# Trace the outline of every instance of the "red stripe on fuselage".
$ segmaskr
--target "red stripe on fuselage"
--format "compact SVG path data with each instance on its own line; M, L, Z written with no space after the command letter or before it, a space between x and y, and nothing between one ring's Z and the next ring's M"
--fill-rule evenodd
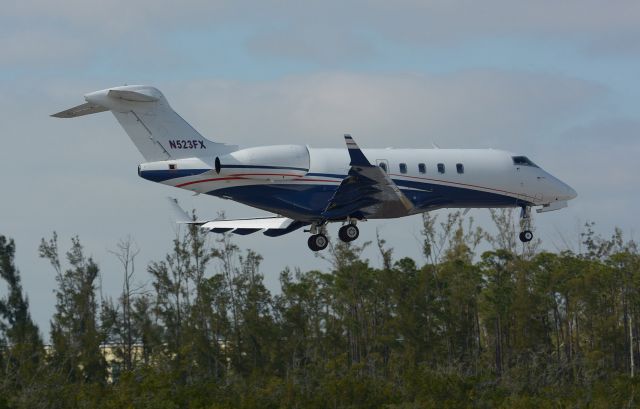
M290 182L294 181L311 182L326 182L341 183L341 180L318 179L314 179L304 178L297 175L287 174L267 174L261 173L257 174L249 173L244 174L234 174L227 177L217 178L213 178L205 179L182 183L174 186L179 187L183 187L195 184L210 182L229 180L251 180L245 176L295 176L295 179L290 179L286 181Z
M229 174L229 177L233 177L252 176L279 176L284 177L286 176L298 178L303 176L296 174L289 174L269 173L241 173L239 174Z
M176 185L174 186L178 187L182 187L194 184L203 183L212 181L231 180L240 180L245 179L247 178L237 177L226 177L222 178L213 178L194 181L184 183Z

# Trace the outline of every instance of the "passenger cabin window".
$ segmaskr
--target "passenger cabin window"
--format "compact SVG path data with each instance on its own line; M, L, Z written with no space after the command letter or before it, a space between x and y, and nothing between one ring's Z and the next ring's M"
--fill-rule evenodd
M399 165L399 169L402 174L406 174L407 172L407 165L404 163L400 163Z
M512 158L514 165L523 166L539 167L537 165L530 160L525 156L513 156Z
M437 167L439 173L444 174L445 172L445 165L443 163L439 163L438 162Z
M463 174L464 172L464 165L461 163L457 163L456 165L456 169L458 174Z
M385 173L387 172L387 168L386 163L382 162L380 164L379 162L379 166Z
M419 173L424 174L426 173L426 165L423 163L419 163L418 166Z

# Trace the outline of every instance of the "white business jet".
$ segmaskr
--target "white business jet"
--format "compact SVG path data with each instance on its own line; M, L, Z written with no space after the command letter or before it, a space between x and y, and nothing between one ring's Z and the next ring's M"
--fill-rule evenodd
M525 156L494 149L361 149L350 135L345 135L346 149L318 149L303 145L277 145L246 148L207 140L173 110L161 92L151 86L121 86L85 94L86 103L52 115L59 118L70 118L111 110L147 162L138 165L138 175L147 180L232 200L274 213L274 217L230 220L189 220L184 212L184 222L193 223L212 232L245 235L260 231L271 237L283 235L308 225L308 247L314 251L324 250L328 245L327 226L332 221L342 223L337 235L344 242L354 241L359 235L358 222L374 219L396 218L444 208L478 208L521 207L521 218L528 219L531 207L539 207L538 212L554 211L567 206L567 201L578 196L572 188L539 167ZM533 234L527 227L519 236L522 243L532 240Z

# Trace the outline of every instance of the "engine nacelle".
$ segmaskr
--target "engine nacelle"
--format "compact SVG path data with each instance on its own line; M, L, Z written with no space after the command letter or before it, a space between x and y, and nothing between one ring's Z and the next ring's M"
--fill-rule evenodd
M183 177L193 176L202 174L206 172L213 172L212 166L208 163L211 160L206 161L200 158L185 158L183 159L172 159L164 161L159 161L143 163L138 166L138 175L145 179L157 182L163 182L167 180Z
M228 177L241 177L249 179L274 180L290 180L305 176L309 170L310 158L307 147L300 145L278 145L249 148L240 150L215 158L214 167L216 173L221 176Z

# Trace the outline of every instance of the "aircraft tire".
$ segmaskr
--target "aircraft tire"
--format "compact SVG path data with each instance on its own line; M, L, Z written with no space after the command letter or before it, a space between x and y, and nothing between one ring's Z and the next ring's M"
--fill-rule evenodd
M341 227L338 233L340 240L344 242L350 242L356 240L359 236L359 230L357 226L353 224L348 224Z
M524 243L529 242L533 239L533 233L529 230L525 230L519 234L519 237L520 241Z
M313 251L319 251L323 250L327 247L329 242L327 237L323 234L314 234L316 235L311 235L308 240L308 247Z

